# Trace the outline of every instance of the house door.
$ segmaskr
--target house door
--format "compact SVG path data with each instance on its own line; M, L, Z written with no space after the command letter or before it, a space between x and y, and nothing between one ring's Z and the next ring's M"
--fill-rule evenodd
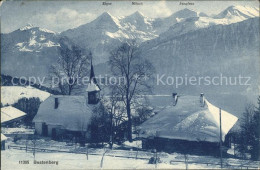
M56 134L57 136L56 130L54 127L52 130L52 139L56 139Z
M46 124L47 123L42 123L42 134L43 136L47 136L48 134L48 128Z

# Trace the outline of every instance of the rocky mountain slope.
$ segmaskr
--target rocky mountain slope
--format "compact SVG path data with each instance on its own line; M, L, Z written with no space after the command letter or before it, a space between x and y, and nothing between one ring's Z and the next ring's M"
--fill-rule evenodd
M33 27L32 25L28 25L8 34L1 34L1 70L2 74L6 74L18 77L25 76L37 76L41 77L45 76L48 72L48 67L52 63L56 62L58 56L58 52L57 48L59 47L58 39L59 41L59 36L57 33L44 29L37 27Z
M259 18L253 18L244 21L228 25L218 25L192 31L181 35L177 35L173 32L167 32L167 35L143 43L141 47L142 55L149 59L155 66L158 74L162 75L163 74L175 76L181 76L185 77L185 75L192 76L218 76L222 74L226 76L237 77L240 75L245 76L250 76L255 89L257 89L257 81L259 81L259 69L260 65L259 50ZM233 88L234 91L239 90L232 86L219 86L215 88L226 89L228 91ZM243 86L237 86L247 90L253 87ZM162 89L169 90L172 86L161 88ZM197 88L203 88L203 86L197 86Z

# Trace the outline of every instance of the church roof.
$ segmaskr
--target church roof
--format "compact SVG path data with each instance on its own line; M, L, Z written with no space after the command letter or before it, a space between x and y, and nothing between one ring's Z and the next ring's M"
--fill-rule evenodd
M99 104L95 105L91 105L87 104L86 98L83 96L64 96L54 95L52 96L51 96L42 103L39 108L37 115L34 117L33 122L44 122L48 125L57 125L61 126L61 128L73 131L78 131L87 130L87 126L90 122L92 114L94 109L99 106ZM58 102L58 106L55 110L55 98L57 98Z
M215 106L205 99L205 106L203 107L200 106L200 96L179 96L176 106L169 106L154 116L143 123L140 127L141 130L140 135L143 137L147 137L151 136L158 137L173 139L177 139L193 141L198 141L219 142L219 133L220 129L219 116L219 108ZM223 110L221 112L222 124L222 139L224 142L225 136L237 121L238 119L237 117Z

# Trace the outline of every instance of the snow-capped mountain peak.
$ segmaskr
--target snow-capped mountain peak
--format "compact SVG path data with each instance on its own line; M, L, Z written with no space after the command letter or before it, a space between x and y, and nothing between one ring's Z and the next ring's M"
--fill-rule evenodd
M45 32L46 33L57 34L53 31L49 30L45 28L41 28L33 25L34 24L28 23L27 25L19 29L21 31L32 30L35 35L35 31Z
M57 34L53 31L49 30L45 28L39 28L40 31L53 34Z
M134 27L136 29L140 31L145 31L152 30L152 19L148 19L150 18L144 16L141 12L137 11L136 12L128 16L127 16L121 20L121 25L126 26Z
M96 20L93 21L103 22L101 21L105 22L104 21L108 22L112 21L110 22L116 22L114 23L118 22L118 18L115 17L108 12L106 12L102 13L99 17L98 16Z
M248 18L259 17L259 7L258 9L253 7L245 6L230 6L219 14L214 17L218 19L225 18L231 18L238 17L247 19Z
M103 13L93 21L90 23L89 24L92 25L93 28L96 28L100 30L108 30L114 32L116 32L120 26L120 24L118 18L117 18L113 16L108 12L105 12ZM86 27L88 24L85 24Z
M132 14L127 17L143 18L144 18L144 16L141 12L137 11Z
M14 44L13 49L14 47L14 51L19 50L17 51L26 52L35 52L40 53L44 48L53 47L58 47L59 45L57 35L55 32L44 28L37 27L31 24L27 24L27 25L9 34L10 38ZM8 43L10 42L5 42Z
M209 27L215 25L228 25L234 23L240 22L246 20L250 18L259 17L259 9L253 7L245 6L230 6L215 17L210 17L202 13L198 12L188 9L184 9L175 13L171 16L173 20L176 17L177 23L173 24L169 29L161 34L161 37L169 38L169 37L173 38L173 37L200 29ZM190 16L186 18L181 18L185 16Z
M191 9L186 8L184 9L183 9L171 15L170 17L179 18L186 18L195 17L199 16L199 12L196 11Z
M126 23L127 22L131 23L132 24L138 26L135 24L142 24L146 22L147 18L148 17L146 17L141 13L138 11L136 11L136 12L130 15L125 17L125 18L122 19L122 21Z
M48 74L48 65L56 62L59 55L58 51L59 45L60 47L59 40L59 35L52 31L42 28L33 26L32 24L28 24L28 25L22 28L16 30L10 33L1 35L1 42L2 40L1 48L5 57L4 60L1 60L3 64L3 72L10 75L18 76L26 76L34 74L38 76L44 76Z
M180 18L184 18L197 17L208 17L208 15L202 12L199 12L195 10L186 8L184 9L179 11L173 14L172 17Z
M108 19L113 17L109 12L105 12L101 14L98 18L104 18Z
M27 25L19 29L22 31L27 30L28 30L32 28L34 28L33 24L29 23Z

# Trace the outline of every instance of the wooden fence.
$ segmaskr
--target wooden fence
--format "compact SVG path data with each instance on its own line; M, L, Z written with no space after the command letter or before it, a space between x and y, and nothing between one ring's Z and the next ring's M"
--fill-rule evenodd
M8 149L10 149L25 150L28 152L33 152L35 150L37 152L59 152L66 153L83 154L87 154L86 152L82 152L78 151L79 152L64 150L60 150L52 149L32 147L21 146L13 145L8 145ZM145 160L149 160L149 158L142 158L134 156L126 156L114 155L106 154L106 156L116 157L125 158L140 159ZM88 155L94 155L103 156L103 152L102 154L92 153L88 153Z
M255 162L253 161L247 161L249 162L244 162L241 164L237 164L223 163L223 168L226 169L258 169L259 167L260 166L256 164L252 165L250 164ZM196 164L200 164L209 166L210 165L218 166L221 167L221 163L219 162L214 163L212 162L207 162L199 161L201 162L193 161L187 161L187 162L179 160L172 160L171 159L170 164L174 164L174 162L179 163Z
M21 150L25 150L28 152L34 152L32 151L39 152L59 152L68 153L81 154L96 155L104 157L105 155L108 156L114 157L127 158L136 159L149 160L149 158L145 158L134 156L130 156L112 155L105 152L105 154L103 153L98 154L96 153L90 153L82 152L78 151L78 152L66 150L61 150L42 148L25 146L9 145L8 144L8 149L12 148L13 149ZM223 163L223 168L228 169L259 169L259 162L257 161L241 160L242 162L241 164L237 164ZM210 162L197 161L185 160L172 160L171 159L170 164L179 163L188 164L203 164L208 166L212 165L221 167L221 163L219 162L214 162L216 163Z

